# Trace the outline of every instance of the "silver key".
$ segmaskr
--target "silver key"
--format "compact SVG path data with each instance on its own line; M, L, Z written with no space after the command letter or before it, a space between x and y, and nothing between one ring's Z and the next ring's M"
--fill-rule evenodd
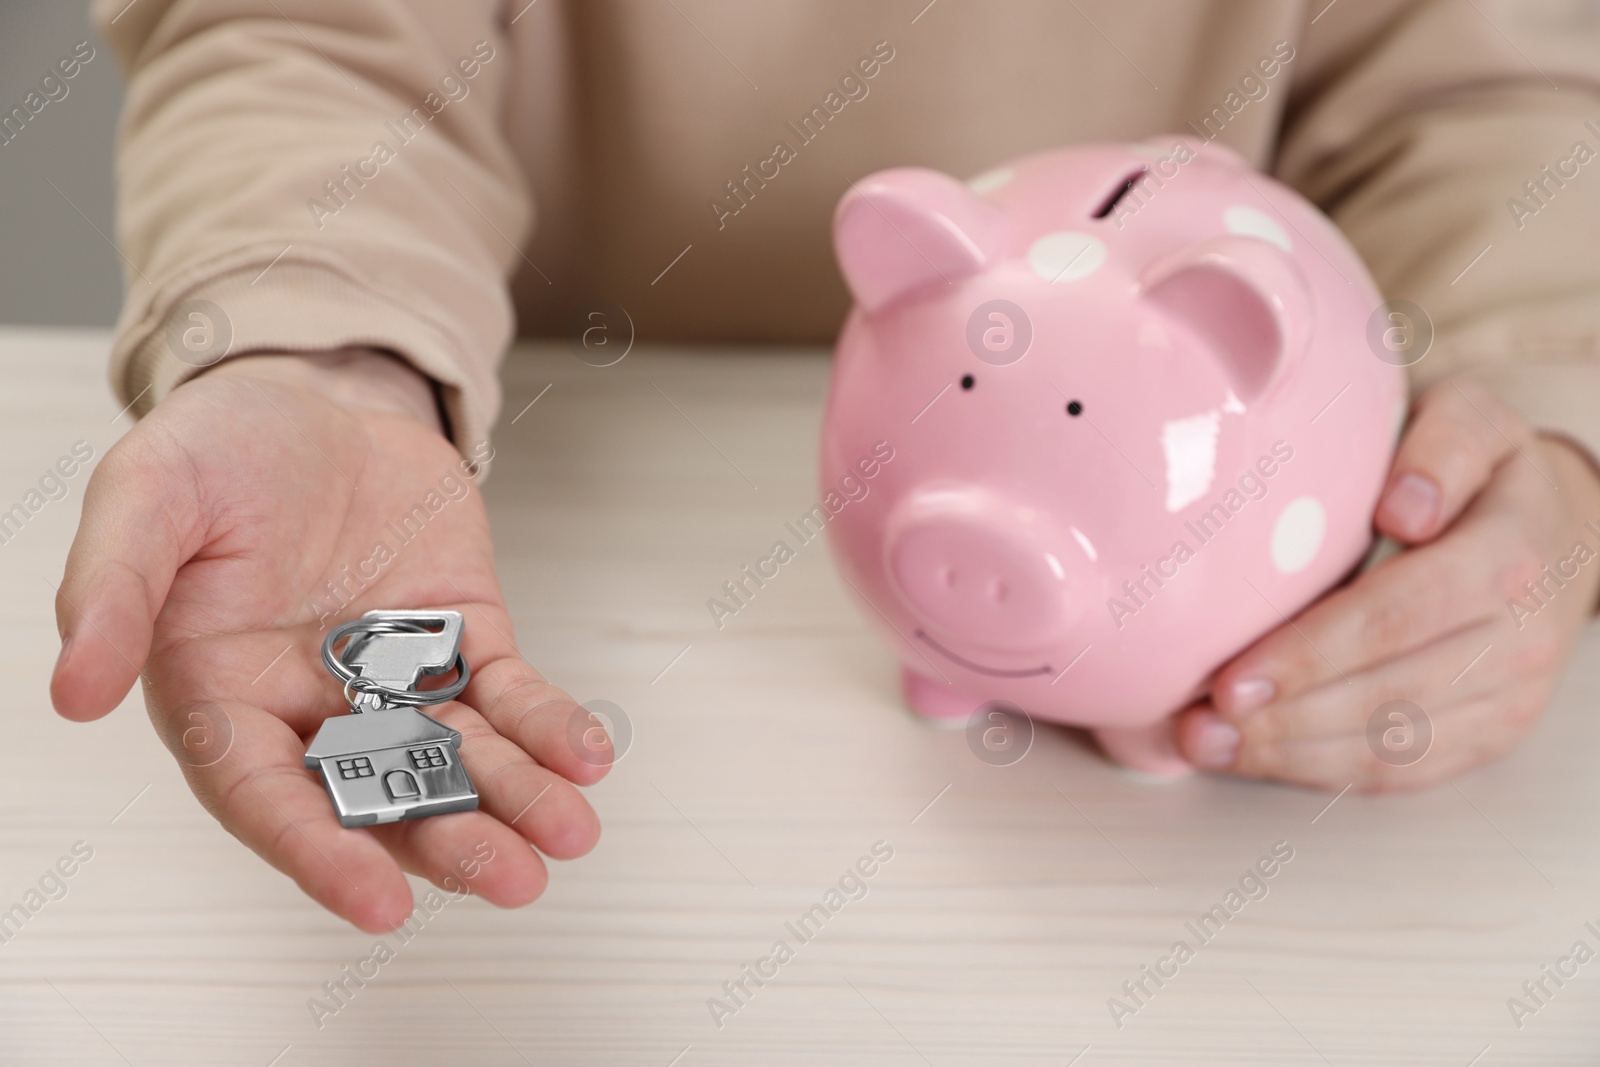
M459 611L389 611L372 611L331 631L322 647L323 659L330 672L343 682L352 713L326 719L304 755L306 767L319 771L342 826L367 826L478 808L478 795L459 758L460 733L434 720L416 707L444 702L460 695L470 678L469 668L459 651L464 625ZM442 674L456 668L459 678L442 688L422 692L415 688L422 676ZM337 654L334 648L343 638L349 638Z
M359 674L361 680L400 690L413 691L421 676L445 673L455 664L464 628L463 618L459 612L445 611L432 613L386 610L366 612L338 660ZM359 695L352 703L353 709L374 710L383 705L383 698L375 692L363 691L359 683L351 683ZM402 629L389 631L370 624L396 624ZM441 627L437 634L421 628L435 622Z

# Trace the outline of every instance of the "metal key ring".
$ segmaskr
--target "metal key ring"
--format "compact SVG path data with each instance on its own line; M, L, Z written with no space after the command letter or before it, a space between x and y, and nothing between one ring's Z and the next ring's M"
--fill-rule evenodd
M321 651L324 664L328 670L345 683L346 695L352 688L358 692L376 694L398 703L415 706L440 704L456 699L467 687L471 672L464 657L458 652L454 666L459 676L454 682L435 690L424 691L392 688L364 679L340 660L334 653L334 646L343 638L357 634L398 633L432 633L422 624L389 619L385 620L358 618L334 628L324 640Z

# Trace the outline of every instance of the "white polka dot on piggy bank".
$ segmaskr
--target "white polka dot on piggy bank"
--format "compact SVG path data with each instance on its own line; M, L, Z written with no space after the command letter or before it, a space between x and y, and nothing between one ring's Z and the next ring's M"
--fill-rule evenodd
M1282 574L1293 574L1303 570L1314 560L1322 545L1326 529L1326 516L1322 506L1314 497L1304 496L1291 501L1280 513L1272 530L1270 552L1273 565Z
M1027 252L1027 261L1034 272L1048 281L1072 281L1092 275L1103 266L1107 257L1106 244L1091 234L1073 231L1063 231L1048 234L1034 241Z
M1293 248L1287 233L1277 221L1263 211L1243 205L1236 205L1226 209L1224 213L1224 223L1229 233L1237 235L1256 237L1274 244L1286 252L1292 252Z
M1015 174L1010 168L998 168L983 173L970 179L967 184L972 191L980 195L984 195L1002 187L1011 181Z

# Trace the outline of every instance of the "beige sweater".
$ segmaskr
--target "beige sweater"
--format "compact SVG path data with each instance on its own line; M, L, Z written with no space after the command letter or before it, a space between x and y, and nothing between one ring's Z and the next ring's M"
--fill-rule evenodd
M1434 348L1412 371L1415 386L1457 369L1481 376L1537 427L1570 435L1600 457L1600 163L1600 31L1595 0L686 0L110 0L97 0L96 20L130 71L119 158L121 248L130 269L112 370L116 390L141 413L199 368L175 355L169 327L187 300L210 300L231 325L231 353L366 345L394 351L440 383L459 446L483 440L499 409L496 369L519 321L523 334L562 334L573 313L600 299L625 307L643 339L826 342L848 304L828 247L830 212L849 182L886 165L923 164L966 176L1017 154L1057 145L1181 132L1220 139L1328 210L1366 258L1386 294L1420 304L1436 325ZM1265 79L1259 59L1292 56Z

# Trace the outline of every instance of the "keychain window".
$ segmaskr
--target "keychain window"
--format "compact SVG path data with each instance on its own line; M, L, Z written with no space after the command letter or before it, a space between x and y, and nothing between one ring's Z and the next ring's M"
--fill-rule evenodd
M374 776L374 770L369 757L358 757L338 761L337 765L341 778L346 780Z
M413 768L422 769L441 767L447 766L447 761L441 747L432 746L424 748L409 750L408 754Z

